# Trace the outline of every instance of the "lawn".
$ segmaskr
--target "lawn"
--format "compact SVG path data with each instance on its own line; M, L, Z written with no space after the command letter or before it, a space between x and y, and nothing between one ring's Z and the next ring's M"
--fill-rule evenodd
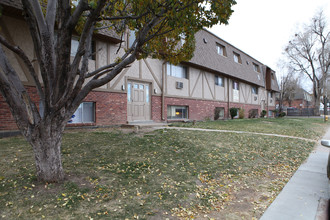
M165 130L135 133L128 130L106 129L96 129L94 130L70 130L65 133L62 147L63 163L67 177L66 181L61 184L37 183L35 175L33 156L31 147L20 137L0 139L0 218L9 219L157 219L194 219L224 219L259 218L295 171L313 149L314 143L301 140L245 134ZM299 130L294 134L313 134L315 138L321 136L326 125L320 120L301 120L291 123L300 124L290 130ZM275 124L276 132L286 130L279 125L283 122L264 120L250 120L255 126L264 127L267 133L272 131L267 122ZM246 122L235 120L229 124L232 131L236 125L243 128L242 123L248 126ZM220 124L208 122L209 126L222 127Z
M170 126L185 127L192 127L210 129L226 130L241 131L245 131L261 133L277 134L307 138L316 140L320 138L324 129L322 125L324 119L318 118L270 118L262 119L238 119L222 121L223 120L213 121L207 121L192 123L193 122L183 123L174 123Z

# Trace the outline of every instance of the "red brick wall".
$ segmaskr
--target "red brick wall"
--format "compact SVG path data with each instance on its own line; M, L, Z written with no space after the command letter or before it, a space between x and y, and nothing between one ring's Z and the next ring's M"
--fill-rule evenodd
M165 98L165 118L167 118L167 105L188 106L189 113L188 114L189 120L202 120L209 119L213 120L214 118L214 111L216 107L223 107L225 111L225 115L224 113L225 118L227 118L228 112L228 103L226 102L213 101L205 100L190 99L176 98ZM238 103L230 103L230 108L234 107L237 108L243 108L245 111L245 118L248 118L248 114L250 109L258 109L258 114L260 115L261 110L259 105L240 104Z
M93 91L83 100L86 101L95 102L95 109L96 121L95 123L81 124L70 124L67 126L91 126L95 125L100 126L124 124L127 122L127 95L124 93L116 93ZM189 106L189 120L197 120L214 119L214 111L216 107L223 107L225 110L225 117L227 117L228 112L228 108L227 102L225 102L181 98L180 98L173 98L165 97L165 113L164 117L167 121L167 105ZM0 94L0 130L17 130L17 127L8 107L2 96ZM161 96L152 96L151 99L152 104L151 115L152 120L157 122L162 121L161 108ZM261 110L259 105L249 105L245 104L231 103L229 107L243 108L245 111L245 118L247 118L250 109L258 109L258 114L260 115ZM39 99L35 87L27 87L28 92L38 107L39 104Z
M152 102L151 105L152 103L151 110L151 117L153 121L158 122L162 121L162 108L161 101L162 97L160 96L152 96L151 98Z
M249 111L252 109L258 109L258 118L260 115L261 111L261 107L260 105L244 104L235 103L231 103L230 106L230 108L239 108L244 109L244 114L246 119L247 118L249 117Z
M213 118L214 120L214 113L215 107L224 107L225 109L225 117L227 113L227 103L223 102L210 101L202 100L191 99L175 98L165 98L165 118L167 118L167 106L169 105L182 106L188 106L188 116L190 120L204 120L208 118L212 120Z
M7 104L3 96L0 93L0 130L18 130L16 123L13 116L12 115L8 105ZM39 97L35 88L36 87L26 87L27 91L31 98L34 103L39 107Z
M69 127L75 126L79 126L86 125L84 126L99 125L97 126L110 125L123 124L127 122L127 95L123 93L116 93L102 92L94 91L89 94L84 100L85 101L95 102L95 115L96 121L95 123L81 124L68 124ZM18 130L15 121L4 98L0 94L0 130ZM39 107L39 98L36 89L33 87L27 87L27 90L30 95L33 102Z

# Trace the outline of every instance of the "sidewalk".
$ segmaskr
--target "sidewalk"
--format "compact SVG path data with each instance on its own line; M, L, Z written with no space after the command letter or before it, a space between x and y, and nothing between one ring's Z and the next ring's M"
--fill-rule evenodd
M292 220L299 219L314 220L316 217L320 201L324 201L329 199L329 184L326 173L327 162L328 162L329 149L325 147L321 146L319 141L315 150L310 155L306 162L302 164L271 205L270 205L261 218L261 220ZM329 128L323 138L324 139L330 139L330 130ZM325 219L324 217L319 219Z

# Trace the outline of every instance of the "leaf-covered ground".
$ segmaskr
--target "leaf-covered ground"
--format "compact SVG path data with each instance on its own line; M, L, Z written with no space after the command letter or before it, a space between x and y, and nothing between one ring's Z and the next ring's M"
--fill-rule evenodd
M133 132L107 129L75 130L66 132L62 146L63 162L68 179L62 184L43 184L36 182L32 149L21 137L0 139L0 218L7 219L165 219L245 219L259 218L292 175L313 149L314 143L300 140L255 135L189 131L161 130L137 134ZM302 129L319 137L326 125L319 121L306 121L310 126L293 127L290 129ZM268 120L257 120L262 127Z

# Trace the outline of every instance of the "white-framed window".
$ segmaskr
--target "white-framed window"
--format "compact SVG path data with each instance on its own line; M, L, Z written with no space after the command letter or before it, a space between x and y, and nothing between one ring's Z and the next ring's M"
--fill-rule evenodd
M131 48L136 38L136 35L135 30L129 30L128 39L128 45L127 43L129 49L130 48Z
M223 56L227 56L226 50L225 46L222 45L217 43L216 45L217 51L218 54Z
M259 72L260 74L260 69L259 65L258 65L254 63L253 64L253 68L255 72Z
M239 82L235 81L233 81L233 101L235 102L239 102Z
M220 76L216 75L215 78L215 85L219 85L218 86L224 87L224 78Z
M75 112L72 116L71 121L70 119L69 123L94 123L95 121L95 103L93 102L84 102L82 103L81 103Z
M237 63L243 64L242 63L242 62L240 54L239 54L235 52L233 52L234 61Z
M252 94L253 94L257 95L258 93L258 88L259 87L255 86L250 87L252 88Z
M167 64L167 75L179 78L183 78L187 79L188 78L187 75L187 68L185 66L179 65L175 65L168 63Z
M239 90L239 82L235 81L233 81L233 89L235 90Z
M167 119L188 119L188 107L186 106L176 106L168 105L167 108Z

